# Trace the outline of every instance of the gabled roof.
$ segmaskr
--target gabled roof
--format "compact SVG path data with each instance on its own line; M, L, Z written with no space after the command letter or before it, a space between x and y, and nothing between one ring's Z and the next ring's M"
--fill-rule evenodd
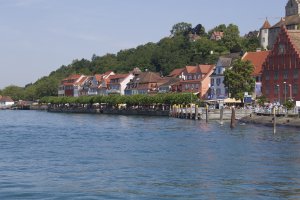
M112 71L108 71L103 74L105 76L112 74L110 73L115 73Z
M246 52L244 56L242 58L243 61L249 61L253 64L254 68L254 71L252 75L256 76L261 74L262 72L262 66L266 59L270 53L270 51L261 51L259 52Z
M82 75L78 74L73 74L69 76L66 78L62 80L64 81L68 81L75 80L79 79Z
M214 68L214 65L199 65L200 71L202 74L207 74L211 72Z
M109 79L111 80L116 79L123 79L127 77L128 76L130 75L128 74L116 74L111 76L110 77Z
M0 102L14 102L11 97L7 96L0 96Z
M200 73L205 74L209 73L212 68L213 70L214 66L212 65L199 65L197 66L186 66L185 69L188 74Z
M220 57L217 64L219 66L226 67L230 67L233 59L231 58L224 57Z
M162 78L160 77L159 73L151 72L143 72L137 77L139 78L138 81L140 83L151 83L160 82Z
M96 80L99 82L101 82L103 78L103 74L96 74L94 75Z
M181 83L180 82L181 79L179 78L171 77L167 79L166 77L166 82L164 84L160 85L160 87L171 86L175 84Z
M77 85L81 85L90 77L86 76L83 76L78 79L77 80L75 83Z
M167 76L172 77L176 77L180 76L184 69L185 68L178 68L180 69L175 69Z
M270 28L279 28L283 26L287 26L292 25L298 24L296 25L300 24L300 16L298 15L293 15L289 16L286 17L282 18L281 19L281 20L273 26Z

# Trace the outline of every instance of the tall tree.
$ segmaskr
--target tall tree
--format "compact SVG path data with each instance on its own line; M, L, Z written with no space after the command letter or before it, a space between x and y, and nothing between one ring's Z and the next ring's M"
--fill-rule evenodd
M200 36L206 36L205 27L201 24L199 24L192 29L192 33L196 34Z
M9 96L15 101L19 100L23 100L24 96L23 88L18 86L12 85L10 86L8 86L3 89L2 94L4 96Z
M229 93L231 98L239 99L243 101L244 93L247 92L250 94L254 92L255 86L255 80L252 76L252 75L254 68L250 61L242 61L241 59L237 59L239 60L234 61L232 68L225 71L224 74L224 84L227 89Z
M230 23L224 32L224 37L223 35L222 41L227 48L232 52L239 52L241 49L241 43L240 34L238 26L231 24Z
M174 25L173 26L171 30L171 32L170 30L172 36L180 35L184 34L183 35L188 33L188 32L192 30L192 25L189 23L183 22L179 22L181 23L178 23Z

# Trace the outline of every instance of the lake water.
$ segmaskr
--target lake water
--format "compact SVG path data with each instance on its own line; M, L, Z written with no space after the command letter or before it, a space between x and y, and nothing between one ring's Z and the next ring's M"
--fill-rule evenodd
M296 129L290 129L278 128L278 134L273 135L272 128L254 125L239 125L232 131L227 124L221 126L216 122L206 122L158 117L140 117L84 114L58 114L39 111L8 111L0 111L0 199L120 199L211 199L300 199L300 131Z

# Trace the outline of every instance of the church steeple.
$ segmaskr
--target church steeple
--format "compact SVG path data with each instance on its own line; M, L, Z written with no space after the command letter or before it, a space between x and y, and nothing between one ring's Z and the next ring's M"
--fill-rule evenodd
M285 10L286 8L286 17L294 15L299 15L300 13L300 0L289 0L286 5Z

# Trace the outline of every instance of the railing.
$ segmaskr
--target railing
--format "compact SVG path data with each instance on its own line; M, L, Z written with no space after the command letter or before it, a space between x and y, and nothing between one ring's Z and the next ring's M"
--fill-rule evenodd
M298 115L299 113L297 108L296 108L289 110L285 109L287 108L281 107L276 107L275 114L278 115L283 115L281 116L290 115ZM259 115L270 115L274 114L273 108L254 108L253 112Z

